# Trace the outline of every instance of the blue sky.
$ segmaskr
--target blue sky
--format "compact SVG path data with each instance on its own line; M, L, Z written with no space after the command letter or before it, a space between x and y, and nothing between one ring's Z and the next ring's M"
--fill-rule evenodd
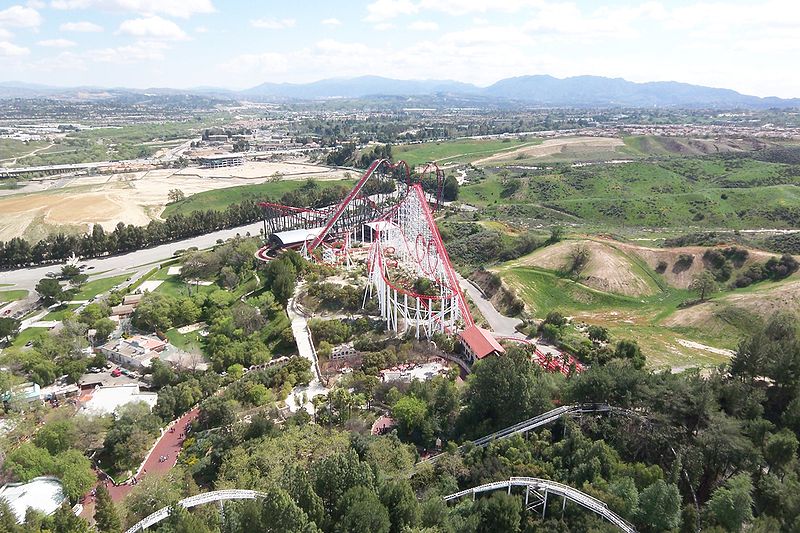
M800 3L795 0L673 1L443 0L293 1L209 0L0 0L0 79L60 85L85 85L183 88L203 85L245 89L263 82L305 82L332 77L348 77L370 74L406 79L453 79L485 86L505 77L530 74L549 74L559 77L587 74L621 77L634 81L673 80L727 88L761 96L800 97Z

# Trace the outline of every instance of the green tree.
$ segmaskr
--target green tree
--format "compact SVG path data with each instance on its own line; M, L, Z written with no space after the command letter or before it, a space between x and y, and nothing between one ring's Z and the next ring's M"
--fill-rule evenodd
M95 344L101 344L107 341L110 335L115 331L117 326L116 323L108 318L102 318L95 321L92 326L95 331L95 335L94 340Z
M71 295L64 291L57 279L43 278L37 284L35 288L36 292L41 296L45 303L45 304L50 305L54 303L60 303L69 299Z
M65 494L69 497L70 501L74 503L94 485L97 479L95 474L91 467L91 461L78 450L72 449L61 452L54 457L54 471L62 481Z
M491 497L480 500L475 507L479 518L476 532L481 533L508 532L512 533L520 530L522 507L521 501L518 497L502 493L495 493Z
M706 270L704 270L693 278L689 286L689 288L697 293L700 301L705 301L707 297L718 289L717 281L712 273Z
M677 527L680 523L681 511L681 498L677 487L673 484L668 484L661 479L646 488L640 493L638 519L647 531L657 532L670 530Z
M339 505L339 514L341 518L336 526L336 531L351 533L389 533L391 527L389 512L371 489L363 486L357 486L348 490L343 496Z
M38 447L31 443L24 443L8 454L3 465L4 470L12 474L14 478L22 482L27 482L34 478L53 471L53 459L47 450Z
M107 489L103 483L97 486L96 497L94 519L98 529L102 532L114 533L122 530L122 524L120 516L116 507Z
M46 449L52 456L74 447L77 437L76 427L72 420L63 419L50 422L44 425L36 434L33 440L37 447Z
M75 515L69 505L65 502L55 512L52 520L53 526L52 533L91 533L92 529L87 521Z
M615 358L628 360L632 362L633 366L638 369L644 368L646 360L637 342L633 340L620 340L615 347L614 356Z
M20 326L20 321L17 319L9 317L2 317L0 320L0 340L4 340L8 341L12 340L18 335Z
M729 531L740 531L743 524L753 519L752 507L753 503L752 496L753 486L749 475L743 472L727 480L724 486L718 488L713 494L708 503L709 510L717 522Z
M351 449L345 452L335 453L317 462L312 465L312 478L315 491L322 500L328 520L334 523L338 521L340 508L339 504L345 494L349 489L359 486L371 487L374 482L373 472L367 464L361 462L356 452Z
M132 318L132 322L137 328L147 331L165 331L171 328L173 324L172 319L172 309L175 304L175 298L161 293L146 293L135 310Z
M383 484L380 489L379 494L380 499L384 506L389 512L391 527L390 529L391 533L400 533L417 525L419 521L419 505L413 490L409 481L405 479L401 479L393 481L388 481Z
M425 426L428 414L428 407L426 402L413 396L403 396L392 408L392 418L398 422L399 429L401 434L410 437L415 436L414 440L418 440Z
M319 531L303 510L295 503L286 491L277 488L268 492L262 503L261 524L259 531L279 533L309 533Z
M765 443L764 451L764 455L770 467L770 471L773 469L782 470L794 460L798 449L798 440L795 434L791 430L784 429L779 432L770 436Z

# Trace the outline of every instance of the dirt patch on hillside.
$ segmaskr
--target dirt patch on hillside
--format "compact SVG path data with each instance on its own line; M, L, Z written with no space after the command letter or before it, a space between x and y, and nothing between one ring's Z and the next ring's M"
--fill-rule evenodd
M678 288L688 288L693 278L704 269L703 255L709 247L693 246L674 248L651 248L609 240L616 247L628 254L634 254L646 262L650 268L662 274L669 285ZM748 249L748 258L740 268L746 268L754 262L763 262L776 255L757 250ZM680 256L692 256L691 263L679 263ZM665 262L666 268L661 272L660 263L662 267ZM727 246L719 246L718 249L722 249Z
M569 137L567 138L549 139L537 145L523 147L513 150L496 154L474 161L473 165L485 165L520 159L541 158L562 154L566 154L572 151L577 152L602 149L614 149L625 145L621 138L603 137Z
M640 147L643 152L656 154L667 153L689 156L699 156L712 154L738 152L748 152L765 148L769 144L757 139L736 139L730 138L706 139L668 137L643 137L639 139Z
M723 316L731 314L731 309L743 316L755 316L765 319L780 311L786 311L797 313L800 309L800 279L761 290L747 293L733 294L684 309L680 309L663 322L664 326L701 327L710 326L716 330L715 323L724 322Z
M608 244L591 240L582 240L578 241L564 241L541 249L521 259L519 263L523 265L531 265L552 270L562 270L569 261L572 253L579 247L585 247L589 254L589 260L580 275L581 283L598 290L630 296L644 296L654 294L659 291L655 283L638 270L630 259L618 250Z

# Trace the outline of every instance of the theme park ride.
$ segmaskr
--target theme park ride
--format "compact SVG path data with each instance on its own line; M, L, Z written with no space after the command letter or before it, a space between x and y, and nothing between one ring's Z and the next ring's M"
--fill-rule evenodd
M435 333L451 333L474 324L448 255L433 218L433 212L440 207L444 173L434 163L428 164L419 175L421 180L435 185L434 193L426 193L419 182L412 181L409 167L403 160L395 163L383 159L374 161L344 199L338 204L317 209L287 206L265 202L260 204L264 211L264 228L269 241L256 255L267 262L282 248L296 248L309 260L323 263L350 265L353 242L369 243L368 264L368 286L365 298L372 296L377 299L381 315L391 330L400 332L413 327L416 337L430 338Z
M285 248L297 249L310 261L349 267L352 263L352 251L368 245L367 264L368 283L364 298L375 297L382 318L391 331L402 332L412 329L417 338L430 338L437 333L470 332L464 339L468 344L477 337L492 337L491 342L498 346L492 335L476 326L433 216L442 203L444 172L434 163L427 164L413 180L408 164L402 161L392 163L384 158L373 162L342 201L337 204L319 208L289 206L268 202L261 203L264 215L264 230L268 243L255 254L260 260L269 261ZM574 369L580 370L580 364L570 357L568 361L543 354L533 345L537 362L547 369L568 374ZM505 337L507 341L530 343L516 337Z

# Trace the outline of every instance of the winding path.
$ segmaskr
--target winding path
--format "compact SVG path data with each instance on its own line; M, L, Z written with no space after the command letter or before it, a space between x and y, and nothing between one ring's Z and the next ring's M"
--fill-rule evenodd
M327 394L330 390L323 385L317 356L310 331L308 327L306 316L300 304L296 302L296 298L303 288L304 283L298 283L294 294L287 304L287 313L290 319L292 330L297 346L299 355L310 361L314 377L308 385L299 386L294 388L286 401L291 412L296 412L302 407L310 414L314 415L315 409L312 401L314 397ZM305 397L305 401L299 400L303 396Z

